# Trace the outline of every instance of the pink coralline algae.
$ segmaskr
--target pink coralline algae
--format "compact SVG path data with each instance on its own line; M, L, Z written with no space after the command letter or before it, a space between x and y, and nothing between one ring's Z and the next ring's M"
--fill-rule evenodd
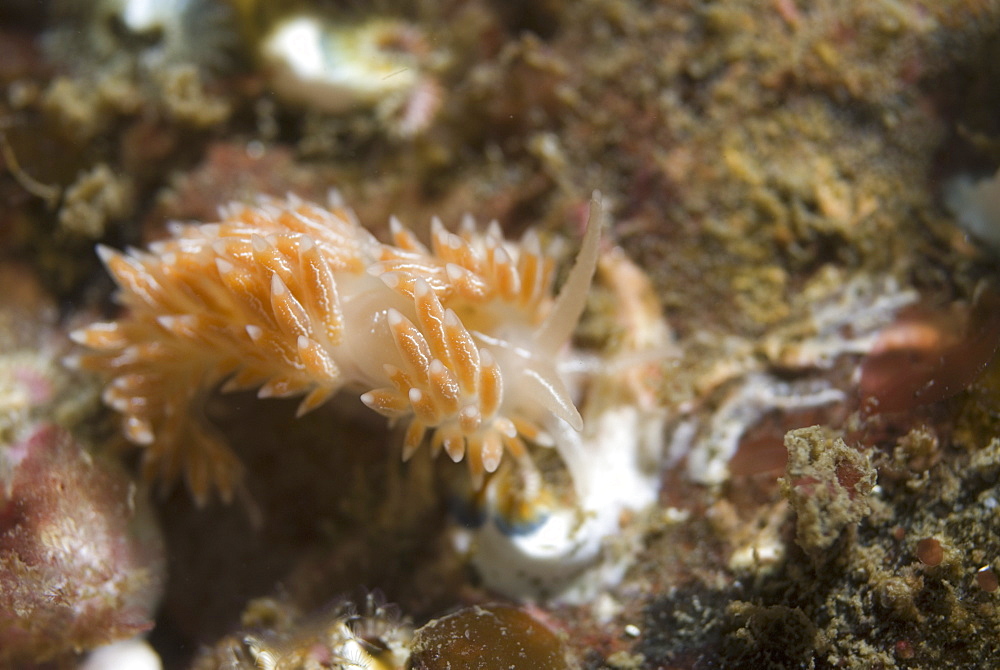
M26 430L25 437L0 446L5 475L0 485L0 667L14 667L64 657L151 629L152 615L162 589L164 572L162 539L135 486L117 465L86 453L66 431L53 425L41 424Z
M882 331L861 368L860 392L865 412L900 412L946 399L965 389L981 375L994 356L1000 343L1000 297L994 289L984 288L978 292L972 306L954 305L950 308L937 310L912 308L900 314L897 321Z

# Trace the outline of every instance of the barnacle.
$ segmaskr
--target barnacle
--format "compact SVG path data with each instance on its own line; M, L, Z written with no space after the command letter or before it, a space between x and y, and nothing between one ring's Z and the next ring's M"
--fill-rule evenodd
M123 253L102 246L98 251L119 288L118 299L128 311L118 320L94 324L73 333L74 339L92 350L76 357L79 366L108 376L103 400L122 415L127 439L145 447L145 472L170 482L183 474L196 499L203 502L213 488L229 500L239 479L240 463L224 442L196 413L205 393L220 385L223 391L258 388L258 397L304 396L298 413L309 412L343 388L363 391L361 401L392 420L409 419L403 455L409 457L429 433L431 448L467 462L475 486L498 467L505 450L526 464L525 440L545 443L547 427L562 421L578 431L583 423L555 364L582 311L598 254L600 202L595 193L582 250L558 297L552 298L555 258L530 231L518 244L504 239L495 223L482 232L468 218L456 235L435 220L429 249L395 219L392 223L393 245L379 243L334 196L329 209L291 197L223 208L220 223L171 226L169 239Z
M427 129L439 109L443 92L440 84L428 69L433 54L427 39L418 27L402 20L379 17L359 21L305 13L291 15L276 23L260 42L259 48L263 69L274 91L287 101L333 114L359 109L373 110L389 129L403 137L414 136Z
M239 38L234 13L228 4L207 0L95 0L88 2L73 0L57 0L52 4L57 26L48 37L47 46L59 58L77 66L95 61L102 63L117 63L131 61L151 72L166 66L190 63L210 70L221 71L231 66Z
M243 614L243 623L251 629L225 638L213 649L204 649L191 667L197 670L222 667L238 669L277 670L309 670L323 668L331 670L397 670L407 667L412 633L410 622L401 616L397 607L385 603L380 593L368 593L358 604L345 600L336 603L325 611L307 616L303 615L289 603L267 598L252 601Z

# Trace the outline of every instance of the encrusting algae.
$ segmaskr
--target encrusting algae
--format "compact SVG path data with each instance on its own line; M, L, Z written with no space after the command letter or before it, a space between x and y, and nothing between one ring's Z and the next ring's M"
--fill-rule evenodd
M262 0L10 1L0 8L4 151L2 249L32 265L61 306L59 327L77 328L110 287L89 248L101 241L123 287L117 322L78 334L105 342L80 357L111 383L106 395L134 434L153 443L133 451L160 480L188 478L201 500L251 491L264 522L253 530L236 508L193 509L182 489L159 501L172 575L149 643L167 668L187 667L194 652L234 630L242 603L269 592L305 613L360 584L381 588L413 618L414 627L502 593L557 630L584 667L978 667L997 653L997 366L994 319L977 319L980 283L996 283L996 251L941 186L997 171L998 4L977 2L705 3L272 3ZM318 203L335 183L365 223L387 221L389 206L424 224L432 210L456 225L461 211L489 212L518 232L526 222L569 229L581 213L577 184L599 183L616 222L609 234L647 280L659 308L629 304L622 273L597 284L573 344L546 356L583 416L584 431L523 398L519 351L488 339L532 344L558 300L546 284L535 306L461 296L438 253L379 237L438 278L394 287L382 246L348 225L346 238L360 247L358 268L336 269L321 249L349 342L324 340L316 298L282 271L255 268L254 253L271 254L299 277L305 252L284 223L241 238L242 252L217 253L218 231L266 210L294 210L285 201L214 215L217 204L292 192ZM262 620L231 636L243 668L328 660L306 615L289 623ZM419 317L452 311L480 357L474 394L462 386L447 338L434 339ZM361 396L411 430L409 467L383 456L381 433L345 407ZM217 400L213 390L244 377L267 394L338 398L297 421L291 404ZM486 371L500 371L503 392L471 441L446 404L448 387L483 414ZM116 446L103 420L89 413L75 439L102 452ZM859 489L853 460L824 459L830 449L862 457L879 484ZM146 248L165 220L219 222L166 234L170 241ZM461 664L456 650L437 659L414 653L412 669ZM474 635L478 661L503 658L491 637ZM34 340L11 361L50 362ZM292 324L302 312L310 333L283 330L277 305ZM467 464L429 461L433 442ZM501 245L517 268L528 240ZM168 274L175 308L163 309L159 285ZM510 422L531 460L508 445ZM381 363L362 370L351 357L358 351ZM648 316L650 337L630 339ZM483 481L471 492L469 464ZM781 497L780 472L794 490ZM487 458L486 433L500 452ZM549 497L531 497L541 479Z
M402 455L408 459L429 432L432 449L467 461L475 487L481 486L486 473L497 471L505 449L525 468L532 468L524 440L545 444L552 422L562 421L578 431L583 423L555 364L582 312L598 254L601 204L595 193L582 249L558 298L551 295L556 259L531 230L517 243L504 240L496 224L480 232L468 218L456 235L434 220L430 250L396 220L392 221L393 245L379 243L334 196L329 210L293 197L264 201L257 207L230 205L216 224L172 226L170 238L124 254L102 246L98 251L119 287L118 300L128 311L118 320L93 324L72 333L75 340L93 350L78 356L75 363L108 376L104 402L124 416L124 432L131 442L145 447L145 472L170 482L182 474L197 501L204 502L213 489L228 501L239 483L240 461L197 413L203 396L221 383L224 392L257 388L259 398L303 395L299 415L318 407L341 388L362 389L361 402L391 419L409 419Z

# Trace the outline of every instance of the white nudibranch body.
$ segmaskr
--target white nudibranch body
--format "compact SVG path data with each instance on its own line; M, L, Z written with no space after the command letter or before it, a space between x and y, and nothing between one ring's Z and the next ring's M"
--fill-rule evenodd
M146 472L170 481L182 474L198 501L215 489L228 500L239 476L239 462L222 440L196 417L205 392L221 384L223 391L257 388L259 397L304 396L298 413L308 412L342 389L358 390L365 405L393 420L408 422L402 455L407 458L424 442L456 461L465 459L476 489L508 453L524 470L533 468L525 442L547 443L552 430L579 430L583 423L555 364L581 314L597 260L601 220L599 196L595 195L581 251L557 298L551 297L555 262L530 231L519 244L504 240L496 223L481 231L468 219L456 234L434 220L430 249L394 219L391 245L380 243L335 201L331 210L293 198L225 208L218 224L173 225L168 239L150 245L149 251L98 249L119 288L118 300L128 310L119 320L95 324L72 333L75 340L93 350L77 357L78 365L107 375L104 402L123 415L125 436L143 447Z

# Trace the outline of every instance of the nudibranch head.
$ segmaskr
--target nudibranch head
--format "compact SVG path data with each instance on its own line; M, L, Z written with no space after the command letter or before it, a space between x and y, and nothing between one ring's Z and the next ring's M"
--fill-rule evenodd
M577 262L556 301L549 298L554 266L553 257L543 255L533 233L512 253L507 251L495 226L476 244L475 233L467 227L464 237L448 233L435 224L433 257L444 263L444 277L438 268L413 266L413 257L395 252L376 269L392 288L413 297L414 321L393 309L386 318L399 358L405 361L402 369L386 364L386 374L393 384L361 395L364 404L392 418L413 414L404 439L404 458L409 458L430 431L433 451L444 450L455 462L466 458L477 488L486 472L495 472L506 448L517 459L527 458L525 440L546 441L544 429L551 416L579 430L583 422L554 364L561 348L566 344L583 309L597 257L600 203L595 195L589 228ZM397 228L397 243L410 247L414 240ZM437 293L454 306L445 308ZM434 291L431 282L439 281L439 291ZM422 248L414 252L428 258Z
M552 297L555 260L530 232L519 244L504 240L496 224L481 232L467 222L456 235L435 221L429 249L397 221L392 224L393 244L381 244L335 199L330 210L293 198L263 201L258 207L231 205L216 224L172 226L170 238L150 245L149 252L98 250L119 288L118 300L129 310L116 321L93 324L72 334L75 340L93 350L77 357L79 365L110 377L103 400L124 416L125 434L133 443L146 446L146 471L170 481L183 474L196 498L202 501L213 488L230 497L238 479L239 463L220 437L197 417L203 393L221 384L223 391L257 388L259 397L304 395L299 412L306 413L343 388L359 389L365 405L392 419L409 419L403 454L408 458L428 436L432 449L467 461L475 486L498 467L505 451L526 464L526 440L543 443L553 421L579 430L583 422L555 365L583 310L596 262L600 230L600 198L596 193L591 204L590 221L578 258L558 296Z

